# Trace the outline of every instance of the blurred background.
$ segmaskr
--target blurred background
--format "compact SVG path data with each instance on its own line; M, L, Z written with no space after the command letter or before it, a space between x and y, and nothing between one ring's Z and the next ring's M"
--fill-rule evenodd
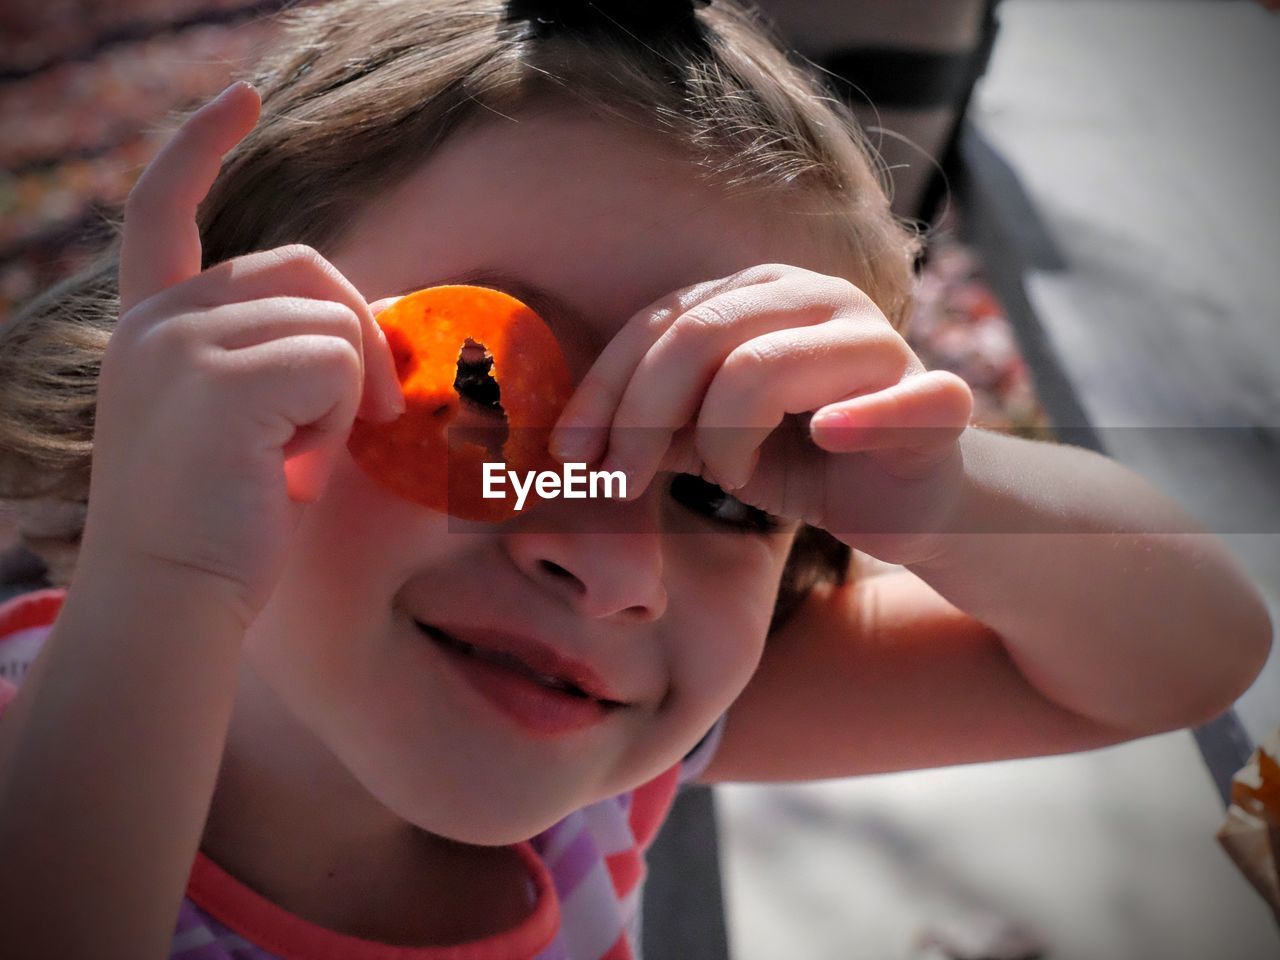
M1224 536L1280 614L1280 193L1275 183L1280 156L1280 19L1255 0L767 0L762 4L788 42L827 74L833 93L851 102L885 159L897 210L930 231L910 339L928 366L954 369L975 388L979 424L1101 448L1143 473ZM692 904L707 923L682 941L677 915L656 910L645 930L654 956L772 960L776 958L1057 958L1067 960L1262 960L1280 958L1276 920L1215 843L1228 780L1254 743L1280 724L1280 659L1277 655L1235 711L1216 724L1086 754L805 785L720 787L676 827L706 853L701 898L663 896L671 881L655 863L656 902ZM8 0L0 8L0 324L30 296L76 269L110 237L107 219L172 127L172 116L218 92L273 42L281 0ZM0 577L18 589L43 575L35 557L15 549L15 515L0 512ZM65 521L53 505L31 536L56 566Z

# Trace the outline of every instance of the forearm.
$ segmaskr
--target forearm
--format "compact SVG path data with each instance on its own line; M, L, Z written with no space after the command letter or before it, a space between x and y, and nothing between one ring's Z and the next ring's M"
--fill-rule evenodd
M115 570L101 574L80 570L56 624L20 692L0 723L0 913L5 942L20 956L86 957L108 943L110 956L166 956L177 913L207 813L233 702L242 626L180 573L123 576Z
M1015 664L1042 693L1079 714L1137 733L1169 729L1205 721L1227 707L1251 682L1266 659L1272 627L1260 597L1220 541L1145 481L1115 462L1085 450L971 430L961 440L967 480L952 532L940 536L936 555L909 568L959 608L997 631Z

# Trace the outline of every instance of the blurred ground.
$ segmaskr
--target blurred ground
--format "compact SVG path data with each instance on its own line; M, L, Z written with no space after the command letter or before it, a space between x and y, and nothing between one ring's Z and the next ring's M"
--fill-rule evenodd
M717 789L730 937L734 960L901 960L920 957L1032 957L1038 945L1051 960L1266 960L1280 956L1280 943L1270 913L1218 849L1213 837L1222 809L1188 734L1176 733L1091 753L786 787L730 786ZM1013 952L927 953L920 944L930 933L957 946L984 942L1001 930Z

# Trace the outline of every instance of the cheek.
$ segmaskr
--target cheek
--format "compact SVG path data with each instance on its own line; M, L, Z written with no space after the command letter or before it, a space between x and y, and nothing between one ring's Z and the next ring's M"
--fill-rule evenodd
M449 517L399 497L369 477L345 453L339 459L321 500L307 509L297 531L280 589L304 600L317 613L340 606L354 616L361 611L373 616L386 612L405 583L431 567L451 565L491 534L487 524L476 524L479 533L451 532Z
M760 659L782 569L782 556L770 551L743 551L734 562L723 556L719 564L711 564L705 556L700 566L701 574L691 582L690 614L686 629L681 630L682 639L672 650L674 682L685 694L714 704L721 712L739 694L752 675Z

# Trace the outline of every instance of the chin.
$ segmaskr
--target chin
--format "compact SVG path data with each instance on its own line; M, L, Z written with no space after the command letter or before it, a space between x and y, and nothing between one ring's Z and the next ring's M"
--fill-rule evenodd
M497 824L486 824L475 822L468 822L455 830L431 831L456 842L475 846L498 847L507 846L528 841L550 827L561 818L556 818L551 821L537 825Z
M506 811L472 809L464 812L460 811L451 816L437 812L432 816L410 818L412 822L422 830L461 843L477 846L506 846L529 840L541 833L569 814L572 810L558 811L535 817L530 810Z
M590 803L589 797L580 801L574 797L541 795L531 792L526 781L524 789L513 789L512 782L520 782L514 780L489 791L476 784L470 789L447 791L420 789L371 790L383 806L402 820L428 833L463 843L480 846L504 846L528 840L544 831L577 809Z

